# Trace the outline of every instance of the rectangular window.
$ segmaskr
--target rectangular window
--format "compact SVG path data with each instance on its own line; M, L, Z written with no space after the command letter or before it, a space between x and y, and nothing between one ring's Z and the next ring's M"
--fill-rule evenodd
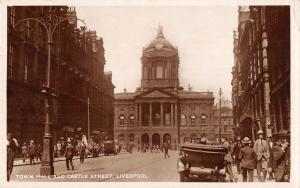
M157 63L156 68L156 78L163 78L163 67L162 63Z
M28 78L29 66L28 68L29 64L29 59L28 55L25 55L24 60L24 83L27 83L28 82Z
M13 63L14 49L12 45L10 45L8 49L8 70L7 68L8 72L8 78L13 78L13 72L14 68L13 67Z
M191 125L195 125L195 119L191 119Z
M130 126L134 126L134 119L130 119Z
M15 25L15 20L16 14L15 7L10 7L10 24L13 28Z
M45 46L44 45L44 40L43 33L43 29L40 25L39 30L39 37L40 41L39 42L41 47Z
M28 19L26 22L26 35L28 38L32 35L31 34L30 22Z

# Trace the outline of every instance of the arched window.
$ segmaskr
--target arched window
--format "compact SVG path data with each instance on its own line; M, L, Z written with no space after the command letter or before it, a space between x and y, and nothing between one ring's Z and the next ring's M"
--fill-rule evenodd
M186 115L185 114L181 114L181 122L180 122L182 126L185 126L186 124Z
M133 114L130 114L129 119L130 126L134 126L134 122L135 118Z
M200 117L201 121L200 120L201 124L206 124L207 122L207 117L205 113L202 113Z
M122 141L124 141L125 137L124 134L120 134L119 136L119 140Z
M125 118L124 114L121 114L119 117L119 124L120 126L124 126L125 122Z
M157 62L156 69L156 78L163 78L163 64L159 62L158 64Z
M191 125L195 125L195 122L196 118L195 114L193 114L190 116L191 124Z

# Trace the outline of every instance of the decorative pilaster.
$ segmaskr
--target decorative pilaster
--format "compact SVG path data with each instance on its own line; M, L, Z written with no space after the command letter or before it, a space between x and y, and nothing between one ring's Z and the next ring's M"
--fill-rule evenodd
M163 104L161 101L160 106L160 119L161 123L160 121L161 126L163 126L163 121L164 117L163 110Z

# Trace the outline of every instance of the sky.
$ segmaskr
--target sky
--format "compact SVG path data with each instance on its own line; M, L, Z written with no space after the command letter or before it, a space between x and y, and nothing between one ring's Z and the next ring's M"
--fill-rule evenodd
M190 84L194 91L213 91L215 99L219 98L218 92L221 87L223 94L223 98L231 100L231 81L232 77L231 72L234 63L233 48L233 31L237 26L238 13L236 6L128 6L81 6L76 8L78 18L85 20L88 29L96 31L98 36L103 38L104 43L106 64L105 71L112 71L115 88L115 93L122 92L126 88L128 92L134 92L136 88L140 85L141 73L141 63L142 49L148 45L156 37L158 25L162 25L165 38L174 46L178 48L180 61L179 72L180 85L187 89Z

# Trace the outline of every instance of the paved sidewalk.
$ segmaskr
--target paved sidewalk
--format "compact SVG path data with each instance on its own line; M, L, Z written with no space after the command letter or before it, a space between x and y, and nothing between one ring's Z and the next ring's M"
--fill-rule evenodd
M14 160L14 166L23 166L30 165L30 161L28 157L27 157L24 163L23 164L23 160L22 158L18 158ZM55 162L64 161L65 159L65 157L60 157L58 160L57 158L53 161ZM80 158L79 156L75 156L74 155L73 160L76 160ZM42 162L40 161L36 162L36 159L34 164L31 165L41 164L40 163ZM97 158L92 156L93 155L88 155L87 159L88 158ZM122 153L121 151L118 155L125 153L129 153L124 151ZM101 154L98 156L101 157L105 155Z

